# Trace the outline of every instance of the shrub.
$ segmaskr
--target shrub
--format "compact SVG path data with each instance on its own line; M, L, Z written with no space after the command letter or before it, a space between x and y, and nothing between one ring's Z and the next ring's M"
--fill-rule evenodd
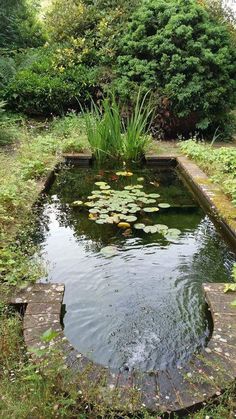
M156 90L163 111L158 120L168 135L196 130L201 131L218 128L223 129L225 116L236 104L236 52L230 35L225 25L215 18L200 4L194 0L184 1L186 0L146 0L133 14L125 35L121 38L120 47L120 54L118 58L116 87L123 96L129 97L130 92L141 85L144 90L151 89Z
M75 65L68 63L61 64L61 58L58 58L57 46L51 48L41 48L35 54L30 65L25 69L23 65L10 82L6 90L5 96L10 107L31 114L48 114L50 113L61 114L71 108L78 108L80 102L85 103L90 99L90 95L94 95L96 90L96 85L98 72L98 68L90 68L82 63Z
M41 25L37 18L36 10L28 0L9 0L0 2L0 20L1 24L0 39L0 48L19 48L36 47L43 44L45 41L45 36Z

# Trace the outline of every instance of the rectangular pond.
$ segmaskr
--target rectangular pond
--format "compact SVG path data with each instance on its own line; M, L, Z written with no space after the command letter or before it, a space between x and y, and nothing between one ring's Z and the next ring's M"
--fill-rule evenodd
M91 359L112 369L136 369L146 371L174 368L185 363L193 353L205 346L211 332L211 323L201 286L203 282L229 282L235 256L207 214L201 209L194 196L182 182L175 168L133 168L127 177L123 169L111 169L64 167L58 173L49 191L38 204L38 230L35 237L40 245L40 254L47 264L48 276L41 280L65 284L65 313L64 320L65 334L74 347Z

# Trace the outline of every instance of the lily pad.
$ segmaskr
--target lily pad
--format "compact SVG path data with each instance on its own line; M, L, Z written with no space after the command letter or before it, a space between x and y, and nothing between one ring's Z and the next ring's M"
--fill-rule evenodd
M155 224L155 226L157 229L157 231L163 234L167 233L168 229L168 226L167 226L163 224Z
M138 230L143 230L145 228L145 224L140 223L136 223L135 225L134 223L134 228Z
M135 186L131 185L127 185L129 186L125 186L124 189L127 190L131 190L135 189Z
M164 208L169 208L170 206L170 204L166 203L160 203L157 205L161 208L166 209Z
M143 229L145 233L149 233L153 234L157 232L157 230L156 226L147 226Z
M130 224L127 222L120 222L118 225L118 227L124 229L122 228L127 229L125 228L130 228Z
M137 221L137 217L132 215L128 216L126 216L125 220L130 223L131 221L131 223Z
M177 236L179 236L181 233L182 232L178 229L176 228L169 228L168 231L168 235Z
M84 205L88 207L92 207L91 208L95 206L97 204L94 202L85 202Z
M97 224L102 224L100 225L105 224L105 219L100 218L95 221Z
M106 185L108 183L106 182L98 181L100 182L95 182L95 185L100 186Z
M144 181L144 177L141 177L137 178L137 181L139 182Z
M117 254L118 252L118 250L116 246L107 246L103 248L100 251L100 252L102 255L107 257L111 257Z
M154 193L152 193L147 195L151 198L159 198L160 196L161 195Z
M144 210L143 211L147 212L148 213L156 212L159 211L159 208L155 207L146 207L142 209Z
M89 213L94 214L100 213L99 212L100 210L96 208L93 208L89 210Z
M115 175L119 176L123 176L128 177L133 175L133 173L128 171L119 171L115 173L117 174Z
M75 201L71 204L74 206L82 206L83 205L83 201Z
M100 188L102 190L108 190L112 188L108 185L101 185Z

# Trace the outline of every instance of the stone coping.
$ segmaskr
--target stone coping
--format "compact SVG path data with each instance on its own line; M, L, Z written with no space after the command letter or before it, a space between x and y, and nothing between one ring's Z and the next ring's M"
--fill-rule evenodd
M23 330L24 338L27 348L45 348L41 338L43 333L50 329L59 333L55 340L63 352L66 364L76 373L87 371L91 382L96 382L98 390L101 394L101 402L105 403L109 394L114 390L118 392L120 406L124 407L124 403L130 406L131 392L137 392L138 398L135 402L135 410L141 410L145 407L152 412L162 412L187 411L221 394L227 386L235 380L236 374L236 309L229 305L235 298L235 293L223 293L225 284L209 283L203 285L204 293L212 314L214 325L214 330L207 347L200 354L193 354L192 358L185 365L174 370L157 371L144 373L137 371L122 371L115 373L108 369L91 361L72 346L65 336L61 324L61 311L64 293L64 284L36 284L17 291L11 298L9 303L26 306L23 321ZM119 410L119 405L115 404Z

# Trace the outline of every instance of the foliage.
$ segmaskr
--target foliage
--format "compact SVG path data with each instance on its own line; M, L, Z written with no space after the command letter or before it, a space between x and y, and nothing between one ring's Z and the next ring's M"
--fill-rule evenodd
M114 95L109 98L104 98L101 104L101 108L93 102L92 105L91 113L84 113L86 123L87 137L92 149L95 154L97 159L100 160L110 157L123 158L129 160L133 160L137 161L142 156L149 141L148 132L152 111L146 95L142 98L138 95L134 111L126 117L122 115L121 108Z
M156 92L159 106L162 110L157 118L157 123L170 135L176 135L176 132L203 131L216 128L223 129L225 114L235 106L236 100L235 88L236 80L236 52L230 35L226 27L215 18L200 4L193 0L188 1L182 0L171 0L165 1L145 0L133 14L124 36L121 37L120 46L120 55L118 59L116 87L119 93L125 97L129 97L130 91L135 91L140 84L144 90L151 89Z
M1 55L0 56L0 97L2 97L4 92L5 87L6 87L9 82L14 75L16 71L16 65L15 61L11 56Z
M61 146L63 152L80 153L80 152L89 151L90 148L85 131L85 120L79 115L74 112L69 112L66 116L59 118L55 118L50 125L50 130L49 128L51 134L58 139L61 139Z
M198 143L194 140L190 140L180 144L181 150L190 157L194 159L197 163L211 175L212 179L220 185L222 189L227 195L231 196L233 204L236 205L236 149L232 147L226 148L228 147L214 148L209 145L202 143Z
M37 18L36 11L28 0L9 0L0 2L0 19L1 23L0 40L0 48L6 48L10 49L21 48L36 47L43 44L45 40L45 36L41 25Z
M129 114L128 114L126 122L125 121L126 130L125 134L123 138L123 154L126 159L131 159L137 161L144 152L150 141L150 139L147 135L152 121L153 111L150 100L147 102L147 93L142 99L139 91L133 111Z
M119 0L98 0L95 2L88 0L81 1L71 0L54 0L46 16L46 24L52 40L57 41L68 42L72 48L76 48L82 41L87 51L89 50L92 56L94 62L103 64L112 62L114 58L117 45L117 41L118 37L123 30L131 12L139 2L136 0L127 1Z
M65 64L66 55L64 55L63 48L58 49L56 45L53 47L45 47L37 50L37 53L29 53L32 60L25 69L21 67L9 84L6 90L5 98L7 99L9 106L24 112L31 114L46 114L53 113L60 114L69 109L79 107L79 102L86 103L93 94L96 89L96 84L98 68L89 68L82 63L75 65L71 64L70 57Z

